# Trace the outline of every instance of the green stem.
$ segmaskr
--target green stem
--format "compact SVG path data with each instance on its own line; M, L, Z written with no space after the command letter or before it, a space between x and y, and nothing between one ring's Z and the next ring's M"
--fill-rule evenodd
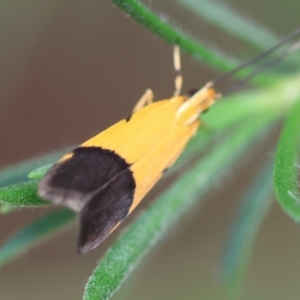
M234 69L237 65L236 61L229 57L211 50L196 42L188 35L173 27L164 20L160 18L149 9L138 1L136 0L112 0L117 6L123 10L133 19L167 42L173 44L179 44L181 48L191 55L215 68L224 72Z

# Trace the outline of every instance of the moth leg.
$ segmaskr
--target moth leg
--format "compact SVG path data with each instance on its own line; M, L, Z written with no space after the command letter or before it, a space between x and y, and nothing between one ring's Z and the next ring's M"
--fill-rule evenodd
M153 101L154 95L151 89L147 89L145 92L138 101L134 108L133 109L132 113L134 113L136 112L145 106L151 104Z
M175 97L179 95L180 95L182 87L183 81L183 79L181 69L180 53L180 49L179 45L175 45L174 48L173 59L174 63L175 77L175 90L173 96Z

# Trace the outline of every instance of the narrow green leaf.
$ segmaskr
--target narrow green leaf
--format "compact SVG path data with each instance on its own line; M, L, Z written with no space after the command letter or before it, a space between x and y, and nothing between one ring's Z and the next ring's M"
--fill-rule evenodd
M273 197L273 186L272 182L273 164L273 160L270 160L262 169L247 192L239 209L236 219L231 228L224 257L223 266L223 279L232 297L237 298L241 289L241 285L249 260L255 239L259 229L269 210Z
M28 174L28 178L36 180L40 180L45 174L49 168L54 164L52 163L50 164L48 164L40 167L32 171Z
M19 231L6 241L0 249L0 265L7 263L29 249L36 245L40 243L51 236L55 231L61 228L67 224L74 219L75 215L76 214L66 209L62 209L52 212L45 216L35 221Z
M154 246L162 235L168 230L173 227L183 213L187 211L196 202L204 200L203 195L213 187L241 155L244 149L248 147L261 132L261 128L270 123L264 118L257 118L251 122L247 122L242 126L237 128L236 132L230 137L228 137L184 175L140 216L135 220L108 251L89 279L84 292L84 300L96 300L108 299L118 289L121 284L128 276L140 260L142 256Z
M69 147L64 149L31 159L0 170L0 187L1 187L17 183L23 181L28 180L27 174L34 169L42 165L52 163L61 157L65 153L71 148Z
M275 34L271 32L264 26L256 21L255 22L236 12L226 4L219 1L218 2L211 0L177 0L180 4L190 10L194 14L202 18L232 35L256 47L263 49L263 50L277 43L279 39Z
M222 71L229 71L233 69L237 66L236 60L217 52L207 48L199 43L195 42L195 40L169 24L163 19L159 17L148 8L136 0L112 0L116 5L126 12L129 16L142 25L167 42L173 44L178 44L179 42L181 48L201 61L203 61L210 65L210 66Z
M13 206L25 207L26 206L36 206L45 205L49 204L49 203L41 199L37 196L38 181L31 181L20 183L6 187L0 188L0 203L7 204Z
M300 204L299 181L298 177L299 173L300 133L300 97L292 108L289 116L285 123L281 134L276 153L274 180L276 198L287 214L297 221L300 221Z

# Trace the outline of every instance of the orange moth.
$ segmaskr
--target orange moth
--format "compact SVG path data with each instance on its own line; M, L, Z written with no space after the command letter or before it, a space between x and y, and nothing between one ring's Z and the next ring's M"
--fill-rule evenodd
M175 81L175 92L171 98L153 102L153 93L148 89L135 106L130 117L122 120L82 144L64 156L55 164L51 167L40 182L38 192L39 196L56 204L65 206L79 213L80 217L80 230L78 246L78 253L84 253L98 246L122 221L126 216L130 214L143 198L181 154L189 140L194 136L201 123L198 117L207 109L222 95L216 91L215 85L219 82L244 68L257 62L290 41L296 36L300 34L299 28L279 43L255 58L238 67L234 70L207 84L201 89L191 96L181 95L182 77L180 73L180 63L179 46L174 47L174 64L177 75ZM239 82L243 83L260 71L280 60L295 48L290 47L281 56L258 69Z

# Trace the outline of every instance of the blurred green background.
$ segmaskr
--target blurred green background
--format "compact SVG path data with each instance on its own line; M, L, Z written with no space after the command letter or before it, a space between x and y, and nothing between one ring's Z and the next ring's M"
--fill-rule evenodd
M0 134L1 138L0 165L5 166L70 145L80 143L127 115L146 88L153 88L155 99L168 98L173 92L172 47L129 18L109 1L44 1L0 1ZM155 248L124 285L114 299L228 299L220 279L220 261L228 226L231 222L242 194L260 166L260 160L266 160L274 151L271 145L256 145L257 151L248 155L247 159L223 181L201 210L195 210ZM122 228L117 231L95 250L81 257L75 253L77 229L76 223L70 230L48 242L41 245L0 270L0 283L1 299L44 299L81 299L84 285L96 264ZM275 203L258 237L245 281L241 299L300 299L299 279L300 269L300 229ZM258 51L233 38L195 16L174 1L149 1L143 2L160 15L170 19L175 25L196 38L214 46L242 60L256 55ZM268 27L280 37L299 27L300 2L294 0L280 1L235 1L229 0L225 2L238 12ZM184 91L200 87L219 73L183 53ZM24 210L0 217L0 242L24 225L46 213L46 208ZM163 186L159 186L148 195L142 206L125 223L136 216Z

